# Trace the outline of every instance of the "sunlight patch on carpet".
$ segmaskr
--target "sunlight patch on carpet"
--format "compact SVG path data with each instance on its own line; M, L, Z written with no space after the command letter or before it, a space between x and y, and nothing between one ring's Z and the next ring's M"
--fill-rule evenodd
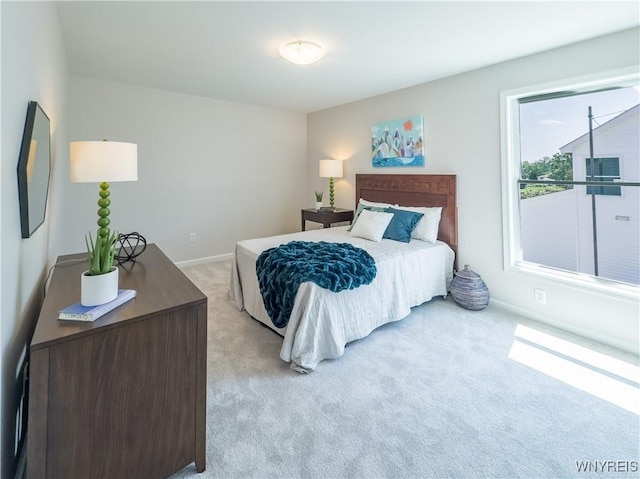
M514 333L515 337L508 356L509 358L590 394L634 413L640 416L640 370L638 366L589 349L551 335L519 324Z

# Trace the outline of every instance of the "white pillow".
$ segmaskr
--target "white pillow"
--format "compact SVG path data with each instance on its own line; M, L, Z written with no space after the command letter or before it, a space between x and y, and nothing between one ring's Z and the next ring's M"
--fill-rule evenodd
M391 221L394 215L393 213L377 212L364 209L360 214L357 221L350 232L350 236L359 237L373 241L380 242L387 227Z
M395 205L387 203L374 202L366 200L360 198L358 202L364 206L386 208L391 207L395 207L398 205Z
M387 203L374 202L366 200L360 198L351 224L348 229L348 231L351 231L359 216L361 212L365 207L370 208L384 208L382 209L398 206Z
M431 243L435 243L437 239L441 215L442 207L410 207L400 206L395 209L405 210L424 214L416 227L411 234L411 238L429 242Z

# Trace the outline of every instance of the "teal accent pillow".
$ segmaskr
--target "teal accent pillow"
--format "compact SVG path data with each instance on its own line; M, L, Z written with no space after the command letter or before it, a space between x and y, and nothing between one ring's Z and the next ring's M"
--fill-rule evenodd
M387 208L385 207L377 207L364 205L361 203L359 203L356 211L354 215L354 218L351 224L348 228L347 231L351 231L356 223L357 220L363 210L365 209L376 212L387 212Z
M384 238L406 243L409 243L411 239L411 234L418 224L424 214L391 208L387 208L386 211L394 214L394 215L383 235Z

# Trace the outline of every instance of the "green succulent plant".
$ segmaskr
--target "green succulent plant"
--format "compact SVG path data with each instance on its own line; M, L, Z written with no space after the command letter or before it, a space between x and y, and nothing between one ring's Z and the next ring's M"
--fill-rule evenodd
M316 199L317 202L321 202L323 198L323 191L315 191L315 195Z
M113 266L114 258L116 254L116 244L119 236L117 232L113 231L108 236L104 237L97 235L94 241L90 232L88 239L85 235L85 240L89 257L89 269L87 275L92 276L106 274L110 272Z

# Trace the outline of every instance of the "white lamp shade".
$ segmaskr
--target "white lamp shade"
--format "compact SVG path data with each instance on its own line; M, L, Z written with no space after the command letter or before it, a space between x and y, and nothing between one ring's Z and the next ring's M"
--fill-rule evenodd
M137 144L107 141L80 141L70 143L70 178L72 182L106 182L137 181Z
M319 161L319 176L325 178L333 177L334 178L341 178L343 175L343 164L342 160L324 159Z

